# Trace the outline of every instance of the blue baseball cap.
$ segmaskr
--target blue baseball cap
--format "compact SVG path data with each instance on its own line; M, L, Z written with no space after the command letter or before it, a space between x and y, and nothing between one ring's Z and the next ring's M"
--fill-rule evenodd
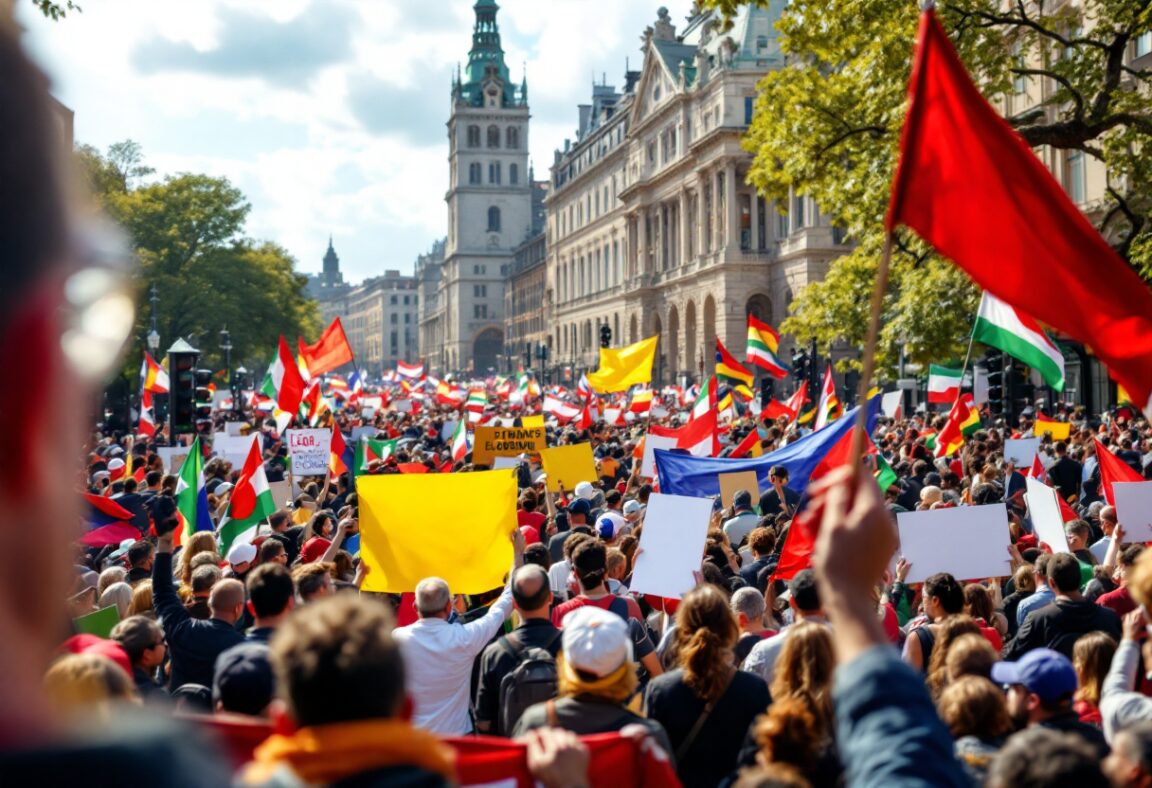
M586 516L591 513L591 506L589 502L582 498L578 498L570 503L567 508L569 514L583 515Z
M1021 684L1030 692L1038 695L1043 702L1050 703L1072 695L1079 685L1073 663L1063 654L1048 648L1039 648L1029 652L1016 662L997 662L992 667L991 676L993 681L1002 684Z

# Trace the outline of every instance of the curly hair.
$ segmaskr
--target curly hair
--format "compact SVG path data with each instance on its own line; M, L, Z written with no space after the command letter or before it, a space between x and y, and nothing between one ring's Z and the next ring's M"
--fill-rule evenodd
M972 735L984 739L993 739L1004 735L1012 730L1012 723L1003 692L988 679L977 676L963 676L944 689L937 703L939 714L954 738Z
M947 650L945 657L945 671L948 682L953 682L963 676L975 675L990 679L992 665L999 660L999 655L983 634L964 634L955 640Z
M755 724L753 734L765 764L785 763L793 765L804 772L811 772L817 764L824 746L826 732L809 704L799 697L792 696L774 700L767 712Z
M927 684L934 698L938 696L948 682L946 666L947 655L954 643L966 634L975 634L982 637L980 626L968 615L955 615L947 618L937 626L936 639L927 670Z
M740 635L737 622L729 607L729 600L722 591L710 584L704 584L694 589L684 596L677 612L677 629L680 635L679 664L684 671L684 681L695 695L705 701L715 701L723 692L735 667L732 649Z
M179 578L184 585L190 585L193 570L192 561L198 555L207 553L212 555L215 561L219 561L217 544L214 532L210 531L200 531L194 533L180 552L178 563Z
M785 698L796 698L806 703L815 720L818 738L824 738L831 729L833 714L831 686L835 662L831 638L824 625L808 622L800 622L790 628L776 663L770 693L775 703Z

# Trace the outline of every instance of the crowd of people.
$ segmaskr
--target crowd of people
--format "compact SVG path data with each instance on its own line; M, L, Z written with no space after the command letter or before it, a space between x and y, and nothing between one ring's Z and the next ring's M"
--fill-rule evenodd
M881 491L872 473L851 462L798 486L783 465L771 467L766 490L742 490L715 509L694 587L677 600L635 593L630 588L656 481L639 473L647 421L547 426L549 444L592 443L598 476L552 493L532 456L517 459L517 520L508 527L513 557L503 586L465 597L434 576L402 595L360 592L370 568L359 556L357 474L389 474L412 462L436 473L480 471L467 456L453 464L443 427L460 412L430 403L417 414L382 408L366 425L354 410L329 417L336 429L368 426L401 444L392 456L337 478L289 479L300 488L251 540L239 540L222 555L214 530L185 533L174 495L180 484L157 450L162 441L86 431L87 404L128 337L92 320L128 282L101 250L74 233L77 212L61 187L44 86L9 31L0 31L0 217L6 287L0 291L0 362L30 384L0 388L0 477L6 505L0 508L0 757L0 775L12 784L429 786L458 784L470 740L506 740L523 749L524 778L566 788L594 783L597 735L626 738L646 765L644 784L768 786L840 785L1140 786L1152 784L1152 553L1127 540L1094 456L1101 444L1147 479L1152 463L1152 429L1137 413L1051 413L1073 427L1067 441L1044 440L1039 464L1074 516L1066 522L1067 552L1038 541L1022 491L1024 474L1004 459L1005 439L1033 427L988 419L955 456L939 458L929 447L934 416L880 420L870 437L896 477ZM1012 572L1001 578L960 578L939 571L911 584L893 521L896 512L1003 504L1011 517ZM80 500L73 487L128 510L139 535L101 548L79 544ZM808 430L786 416L766 422L740 406L725 426L727 447L757 428L763 453L787 446ZM249 410L244 431L258 433L269 480L286 475L286 450L273 421ZM205 485L215 525L236 488L240 469L211 457ZM806 568L782 578L778 569L799 528L813 524L818 534ZM77 619L114 608L118 622L105 637L69 631ZM77 483L61 471L61 453L85 442L88 461ZM533 403L513 407L493 393L487 415L513 420ZM86 291L75 277L95 273L107 284ZM416 523L436 551L438 523Z

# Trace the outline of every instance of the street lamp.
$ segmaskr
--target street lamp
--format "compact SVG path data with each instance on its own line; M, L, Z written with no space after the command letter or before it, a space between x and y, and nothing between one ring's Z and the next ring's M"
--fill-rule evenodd
M232 377L230 361L233 346L230 340L230 332L225 328L220 331L220 349L224 353L225 371L225 379L231 393L233 401L233 409L235 409L236 399L234 390L232 384Z
M153 327L146 336L146 342L152 356L155 357L160 344L160 337L154 326Z

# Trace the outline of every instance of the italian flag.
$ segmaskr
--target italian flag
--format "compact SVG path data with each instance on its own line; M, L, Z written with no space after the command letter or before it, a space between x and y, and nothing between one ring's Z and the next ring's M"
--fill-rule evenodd
M945 404L955 402L959 396L960 392L962 376L962 370L931 364L929 370L927 393L927 403L932 404Z
M285 339L281 335L277 355L269 369L262 387L263 393L276 400L278 409L294 415L299 409L304 393L304 380Z
M376 461L386 461L396 450L399 439L385 440L379 440L363 437L357 444L354 459L354 473L359 474L367 471L369 463Z
M181 466L177 479L175 498L181 526L175 534L177 544L186 544L194 532L214 530L209 509L203 471L203 456L199 437L196 437L189 448L187 456Z
M453 434L451 444L451 457L453 462L459 462L463 460L469 450L469 444L465 420L460 420Z
M973 340L1000 350L1039 372L1048 386L1057 391L1062 391L1064 386L1064 359L1061 352L1048 337L1036 321L985 291L980 302L973 330Z
M718 402L717 393L717 382L715 376L711 374L696 399L691 410L690 421L700 418L715 410Z
M250 542L256 535L259 524L267 519L276 509L272 494L267 480L260 449L260 436L255 434L239 480L232 492L228 507L217 534L221 554L225 555L235 542Z

